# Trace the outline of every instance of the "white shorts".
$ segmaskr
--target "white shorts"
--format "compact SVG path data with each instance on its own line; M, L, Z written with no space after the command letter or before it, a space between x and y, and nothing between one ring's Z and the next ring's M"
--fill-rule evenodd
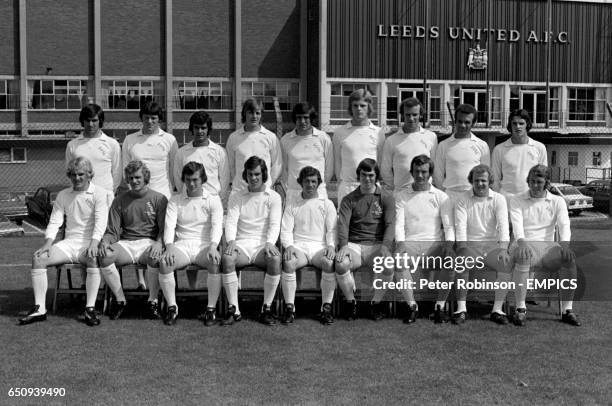
M150 247L155 241L151 239L140 239L138 240L130 240L132 241L125 240L121 240L117 242L130 256L133 264L138 264L141 257Z
M355 255L360 257L362 265L366 265L372 262L375 255L380 255L382 244L378 244L368 245L348 242L347 246Z
M316 254L321 251L326 249L326 245L318 242L294 242L293 246L300 251L304 253L308 261L308 265L312 265L312 260Z
M467 241L467 247L472 250L476 252L480 256L485 256L494 251L501 248L497 242L493 241Z
M79 263L79 259L84 253L90 245L91 240L65 239L60 241L53 245L65 254L69 259L70 263Z
M182 239L184 240L179 240L174 243L174 247L180 251L188 258L190 263L194 264L199 253L206 249L210 246L210 242L206 241L196 240L190 240Z
M360 186L360 182L350 182L340 181L339 183L338 181L337 192L337 207L339 208L341 204L342 199L348 194L355 190L356 188Z
M236 240L235 244L237 248L238 248L246 255L249 260L249 264L252 264L255 258L259 253L265 247L266 241L257 240L251 239L243 239L241 240Z

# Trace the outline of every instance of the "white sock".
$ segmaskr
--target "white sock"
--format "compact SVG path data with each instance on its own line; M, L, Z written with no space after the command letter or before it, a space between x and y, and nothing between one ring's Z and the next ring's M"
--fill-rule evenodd
M466 301L464 300L459 301L458 299L457 304L457 310L453 313L467 312L466 303Z
M568 310L572 311L573 301L561 301L561 306L562 314L566 312Z
M403 299L410 305L414 305L417 304L414 298L414 293L412 289L401 289L400 291ZM396 270L395 273L395 279L398 283L404 279L408 281L412 281L412 276L409 271L405 270L400 271Z
M222 283L222 279L221 274L215 274L208 272L207 277L208 301L207 307L215 308L220 294Z
M86 271L87 276L85 281L86 291L86 307L95 307L97 297L101 281L100 268L87 268Z
M503 305L506 299L507 293L507 289L500 289L495 290L495 294L494 303L492 311L494 313L498 313L504 315L506 314L503 311ZM510 281L511 275L510 273L506 273L498 272L496 281L499 283L504 282L504 283Z
M38 312L41 314L46 314L46 295L48 287L47 268L39 268L37 269L31 269L31 276L33 289L35 304L39 306Z
M148 301L157 302L159 294L160 287L159 280L159 268L154 268L147 265L146 277L149 290L149 296Z
M105 281L108 285L115 296L118 302L125 302L126 300L122 288L121 284L121 280L117 269L114 263L106 267L101 267L100 270Z
M321 281L320 285L322 293L322 304L328 303L332 303L334 295L334 292L337 286L336 277L334 273L329 273L323 272Z
M240 314L238 303L238 279L235 271L228 274L222 274L222 278L223 284L229 305L232 305L236 307L236 314Z
M386 288L382 288L380 289L374 289L374 294L371 302L378 303L383 299L385 294L387 290ZM385 284L389 282L393 281L393 275L392 273L388 275L384 273L383 273L378 276L375 276L375 279L378 278L382 280L382 281L381 285Z
M284 299L286 303L294 305L295 301L295 295L297 287L296 273L288 273L282 272L281 277L281 285Z
M527 294L527 280L529 276L529 272L528 271L530 267L529 265L520 265L516 264L514 270L514 280L516 284L515 291L515 295L516 309L521 308L526 309L526 304L525 302Z
M354 300L355 282L351 272L349 271L342 275L336 274L337 282L341 289L344 295L346 301L350 301Z
M280 279L280 275L270 275L266 273L264 279L264 290L263 301L264 305L269 306L272 304Z
M176 300L176 282L173 273L163 274L159 272L158 279L159 285L167 302L168 307L177 305Z

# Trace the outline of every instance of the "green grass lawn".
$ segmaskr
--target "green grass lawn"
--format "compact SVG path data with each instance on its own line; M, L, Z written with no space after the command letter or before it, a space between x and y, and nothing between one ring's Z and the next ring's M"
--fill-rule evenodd
M181 306L195 305L194 309L181 309L181 318L175 327L164 326L162 322L140 319L134 302L126 318L111 322L105 315L99 327L89 328L78 320L82 307L62 297L57 315L50 315L48 322L16 327L16 317L19 311L28 309L33 302L29 274L28 258L42 240L38 238L8 238L0 240L0 341L1 366L0 405L53 404L93 404L116 405L151 404L491 404L610 404L612 375L612 302L578 302L574 306L583 324L579 329L559 323L555 314L556 305L530 307L527 327L499 326L478 317L488 309L473 306L470 319L464 326L436 325L424 318L409 327L396 318L376 323L366 319L350 322L339 320L332 326L323 327L311 317L317 305L298 307L298 311L307 310L290 326L265 327L250 319L227 328L217 327L207 328L194 318L204 303L184 302ZM67 390L64 398L8 398L10 387L62 387ZM612 241L610 227L595 225L574 228L574 235L595 241ZM595 255L592 266L607 266ZM49 273L49 285L53 287L55 272ZM602 258L611 250L600 247ZM51 288L47 298L51 307Z

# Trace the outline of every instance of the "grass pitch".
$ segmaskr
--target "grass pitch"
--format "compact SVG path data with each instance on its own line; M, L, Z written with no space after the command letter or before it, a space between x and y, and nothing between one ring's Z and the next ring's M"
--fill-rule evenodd
M364 319L353 322L338 320L331 326L322 326L308 314L299 315L294 325L267 327L248 319L231 327L206 327L194 318L204 303L185 302L182 306L195 305L196 309L181 308L181 317L176 327L166 327L162 322L140 319L134 302L126 318L111 322L104 315L100 327L89 328L77 319L83 308L62 297L57 315L50 315L48 322L16 327L17 312L30 309L32 302L28 262L32 252L43 242L40 238L8 238L0 240L0 350L0 405L59 404L133 405L144 404L437 404L610 404L612 376L612 302L578 302L574 306L584 325L578 329L558 322L554 306L529 307L527 327L499 326L479 318L484 308L471 307L471 317L464 326L438 325L420 318L415 325L405 326L397 319L387 319L377 323ZM61 387L66 389L66 397L10 398L7 391L16 387ZM610 230L599 224L592 229L574 230L574 235L584 234L585 238L612 241ZM55 272L49 271L49 287L54 286ZM50 309L52 291L50 287L47 304Z

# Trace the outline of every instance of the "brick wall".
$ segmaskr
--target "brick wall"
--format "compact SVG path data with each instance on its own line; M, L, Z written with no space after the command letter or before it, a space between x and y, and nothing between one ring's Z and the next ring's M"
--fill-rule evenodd
M93 74L93 56L90 50L93 49L93 27L92 12L90 8L92 2L80 0L31 0L26 2L27 24L27 44L28 74L33 75L39 75L46 74L46 68L51 67L50 75L84 75ZM6 37L1 37L3 42Z

